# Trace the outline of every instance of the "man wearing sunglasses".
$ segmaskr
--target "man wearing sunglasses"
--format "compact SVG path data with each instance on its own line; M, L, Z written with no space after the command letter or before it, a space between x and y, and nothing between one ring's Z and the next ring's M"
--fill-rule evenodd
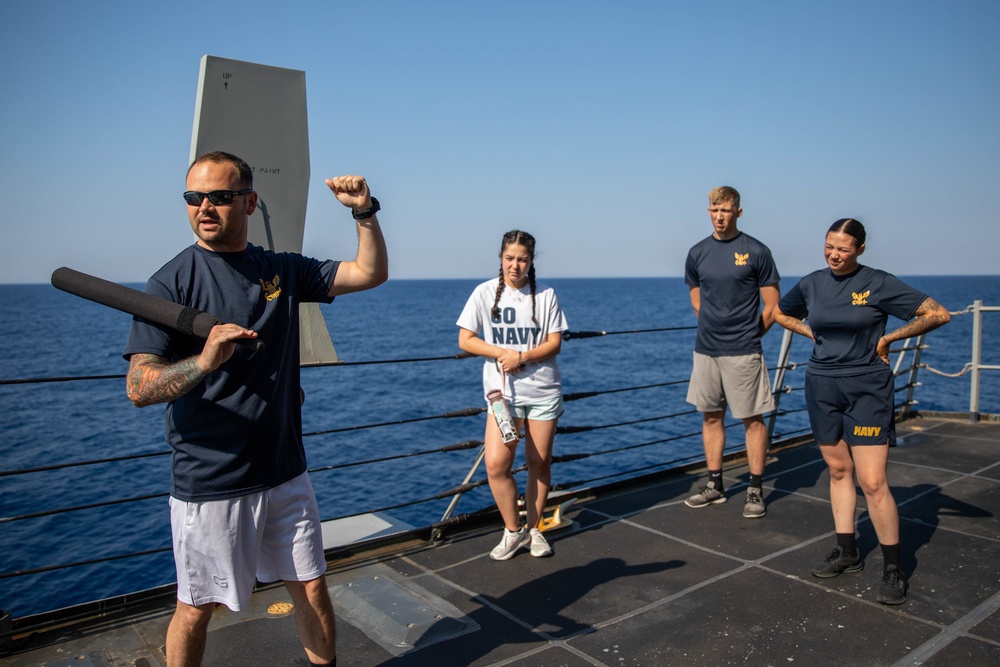
M373 288L388 279L387 249L375 214L379 209L363 177L350 175L325 180L341 204L352 209L359 237L356 259L350 261L318 260L291 253L274 253L248 243L248 221L258 205L251 168L241 159L224 151L201 155L189 168L184 195L189 221L198 240L150 277L145 291L220 318L205 341L135 318L123 355L130 362L126 393L137 407L166 402L167 435L172 448L170 505L174 555L178 581L178 602L166 636L167 665L198 665L204 652L209 620L218 603L239 611L248 603L256 579L266 582L282 580L293 598L299 636L311 664L336 664L334 615L324 576L326 568L318 508L308 475L302 439L299 381L299 302L331 302L336 295Z

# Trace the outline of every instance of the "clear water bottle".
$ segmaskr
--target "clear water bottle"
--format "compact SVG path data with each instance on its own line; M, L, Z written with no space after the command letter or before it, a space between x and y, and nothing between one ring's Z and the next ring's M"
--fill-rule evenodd
M503 442L507 445L511 445L517 442L519 438L514 426L507 403L499 389L495 389L488 392L487 397L490 411L495 418L502 436Z

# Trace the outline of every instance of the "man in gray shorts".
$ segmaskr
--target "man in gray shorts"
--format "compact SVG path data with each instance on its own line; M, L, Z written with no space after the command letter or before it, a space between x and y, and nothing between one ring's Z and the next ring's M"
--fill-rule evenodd
M698 508L726 502L722 472L726 436L724 422L726 408L744 424L750 479L743 515L748 518L760 518L766 514L762 496L762 480L768 443L766 428L762 415L774 407L760 340L773 323L773 312L780 298L779 275L768 247L737 229L737 219L741 216L740 195L734 188L723 186L710 190L708 210L713 223L713 234L692 247L686 260L685 281L689 287L691 302L698 319L693 368L686 400L703 413L703 443L709 475L708 483L684 502L690 507Z

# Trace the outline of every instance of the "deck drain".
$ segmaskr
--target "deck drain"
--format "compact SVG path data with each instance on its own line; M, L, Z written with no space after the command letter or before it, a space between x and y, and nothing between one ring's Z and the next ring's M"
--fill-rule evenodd
M294 605L288 602L283 601L279 601L273 603L267 607L267 613L270 615L286 615L292 612L294 608Z
M363 570L357 578L331 586L329 590L338 614L392 654L397 656L480 629L478 624L448 602L395 573L391 568L378 564Z

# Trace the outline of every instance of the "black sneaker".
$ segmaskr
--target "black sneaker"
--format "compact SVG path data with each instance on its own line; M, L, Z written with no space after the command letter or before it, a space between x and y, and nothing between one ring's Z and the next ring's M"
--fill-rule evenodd
M859 554L852 557L845 556L839 544L827 557L823 563L812 571L813 576L820 578L831 578L839 575L844 572L857 572L862 570L864 566Z
M896 605L901 604L906 601L906 594L907 586L905 575L895 566L888 566L883 573L882 582L876 600L881 603L888 605Z

